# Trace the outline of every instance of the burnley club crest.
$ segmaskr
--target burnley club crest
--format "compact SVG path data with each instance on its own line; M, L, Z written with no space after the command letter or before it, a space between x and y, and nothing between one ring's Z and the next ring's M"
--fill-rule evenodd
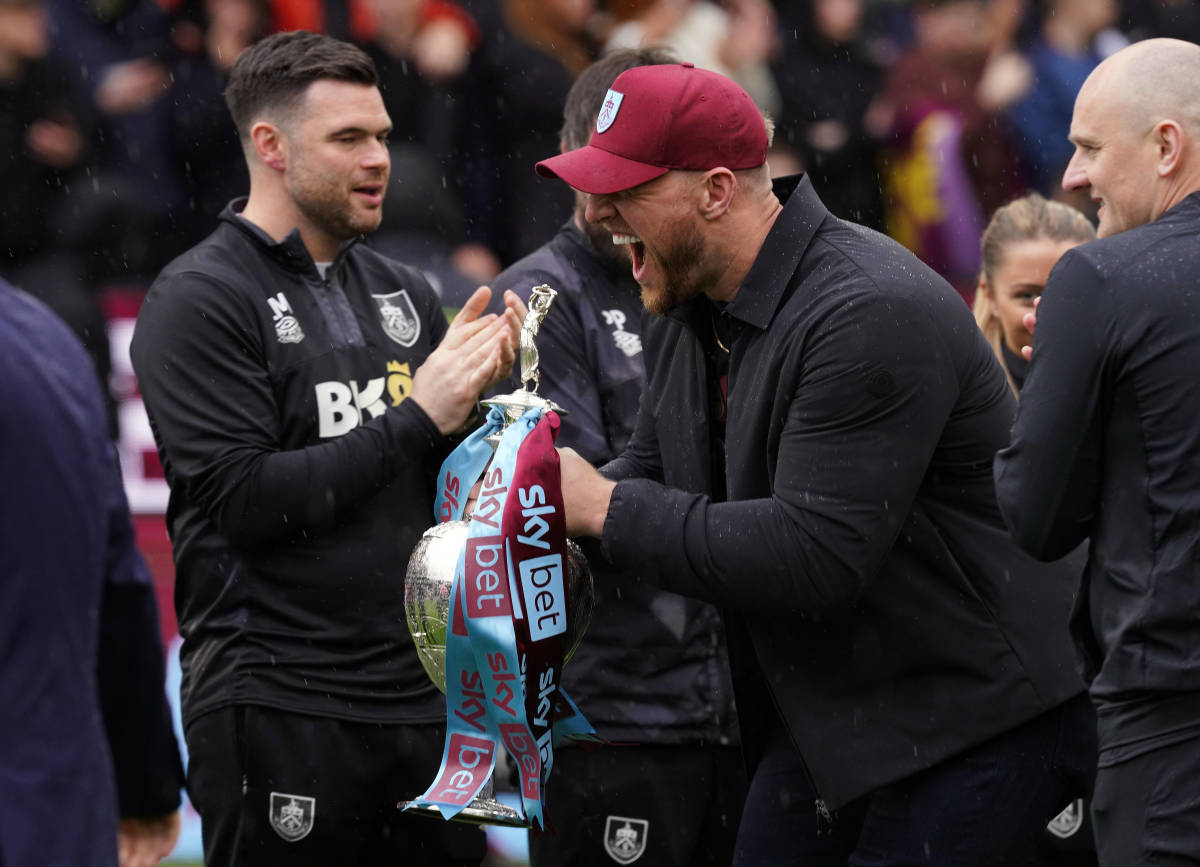
M408 293L404 290L384 295L372 295L379 309L384 330L391 339L406 348L413 346L420 334L420 321Z
M606 821L604 840L605 851L616 863L624 865L637 861L645 852L648 830L648 820L609 815Z
M296 842L309 834L313 827L315 815L315 798L276 792L270 792L269 820L273 829L287 842Z

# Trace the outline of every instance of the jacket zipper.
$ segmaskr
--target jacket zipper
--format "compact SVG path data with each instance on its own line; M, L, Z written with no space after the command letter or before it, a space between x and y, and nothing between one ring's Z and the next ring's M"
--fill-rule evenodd
M783 726L799 760L802 771L809 786L814 795L814 806L816 817L816 827L817 835L821 836L832 831L834 819L824 799L820 793L802 752L799 748L792 736L774 693L770 686L764 683L766 689L774 706L778 720Z

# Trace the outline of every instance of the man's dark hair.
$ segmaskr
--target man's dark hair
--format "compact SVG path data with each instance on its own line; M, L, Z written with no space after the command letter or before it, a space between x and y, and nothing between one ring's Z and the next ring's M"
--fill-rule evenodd
M324 79L374 86L378 81L375 65L366 53L352 44L308 31L293 31L271 35L244 50L234 63L225 92L225 100L242 140L248 139L251 125L266 110L278 117L290 115L296 109L306 90L313 82Z
M589 140L605 97L614 80L622 73L629 69L641 66L679 63L678 57L668 49L661 47L647 47L616 51L595 62L581 73L572 86L565 101L563 125L560 132L560 142L564 152L585 146Z

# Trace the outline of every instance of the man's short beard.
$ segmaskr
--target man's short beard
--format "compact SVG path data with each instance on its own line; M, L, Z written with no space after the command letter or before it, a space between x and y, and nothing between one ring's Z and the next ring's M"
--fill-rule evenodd
M288 185L288 192L296 207L309 223L331 237L344 241L375 230L379 227L382 209L360 215L354 208L351 195L343 194L337 183L310 171L303 159L298 161ZM379 179L386 189L387 175Z
M689 226L683 233L684 237L668 249L661 262L664 282L664 288L656 293L648 291L644 286L641 295L643 304L649 312L662 316L669 313L697 296L704 294L706 287L714 283L715 275L709 274L704 262L705 245L702 235L694 226Z
M334 198L310 197L299 191L293 191L293 199L296 206L311 224L318 227L331 237L344 241L378 229L380 211L374 212L376 219L356 219L356 214L346 201Z

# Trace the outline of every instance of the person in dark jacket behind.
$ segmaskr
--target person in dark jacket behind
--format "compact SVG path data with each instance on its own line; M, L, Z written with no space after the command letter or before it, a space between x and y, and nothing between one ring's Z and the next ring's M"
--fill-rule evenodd
M183 771L164 689L165 667L154 588L145 563L137 549L114 446L108 437L106 411L92 364L77 340L44 305L0 280L0 402L0 515L0 610L5 620L0 632L0 861L7 865L46 865L50 867L149 867L170 854L178 834Z
M604 865L637 859L663 866L729 865L746 785L738 748L732 689L719 614L712 606L641 583L637 570L614 570L593 555L597 602L584 640L564 670L565 686L599 734L617 745L599 750L575 748L557 751L549 817L558 833L537 835L530 841L533 867ZM633 431L644 375L641 338L647 318L623 252L603 227L588 225L582 215L587 198L579 194L574 215L548 244L510 267L491 283L495 291L511 288L527 300L532 286L547 282L560 293L538 336L542 393L567 409L557 443L573 447L595 465L617 457ZM567 96L561 140L564 151L586 144L612 79L628 68L674 61L669 50L650 48L614 52L582 72Z
M589 145L541 162L538 169L590 194L585 215L627 246L644 305L658 315L645 337L647 384L631 443L601 475L570 449L561 452L568 532L599 537L610 560L660 587L724 607L743 744L754 767L734 864L806 863L1026 864L1044 825L1083 784L1091 758L1086 736L1087 702L1071 662L1066 626L1074 575L1058 566L1041 566L1014 545L998 513L990 469L994 452L1006 442L1015 403L998 363L953 289L894 241L828 214L805 177L769 179L766 124L744 91L719 75L685 65L632 68L614 82Z
M1067 252L1052 272L1038 314L1032 357L1010 446L997 456L995 471L1001 509L1021 547L1041 558L1055 558L1090 538L1090 556L1072 624L1097 712L1100 754L1092 812L1102 865L1197 863L1200 855L1200 567L1197 555L1200 500L1200 305L1195 291L1200 282L1200 111L1193 85L1200 73L1200 45L1156 38L1123 49L1096 67L1077 95L1069 136L1076 149L1063 177L1064 189L1085 191L1100 204L1099 240Z
M404 566L423 530L432 523L436 470L472 414L479 391L509 374L524 307L517 297L500 317L479 317L491 294L480 288L448 328L435 292L416 271L379 255L357 241L378 226L390 168L386 139L390 126L370 60L358 47L298 30L268 37L240 54L225 92L250 168L250 196L227 207L214 233L159 274L140 312L130 351L171 493L167 512L177 570L176 596L182 644L182 710L189 755L189 791L201 817L206 861L211 864L272 865L476 864L484 855L484 838L476 829L401 815L396 802L417 796L436 775L444 735L445 703L420 666L404 620Z

